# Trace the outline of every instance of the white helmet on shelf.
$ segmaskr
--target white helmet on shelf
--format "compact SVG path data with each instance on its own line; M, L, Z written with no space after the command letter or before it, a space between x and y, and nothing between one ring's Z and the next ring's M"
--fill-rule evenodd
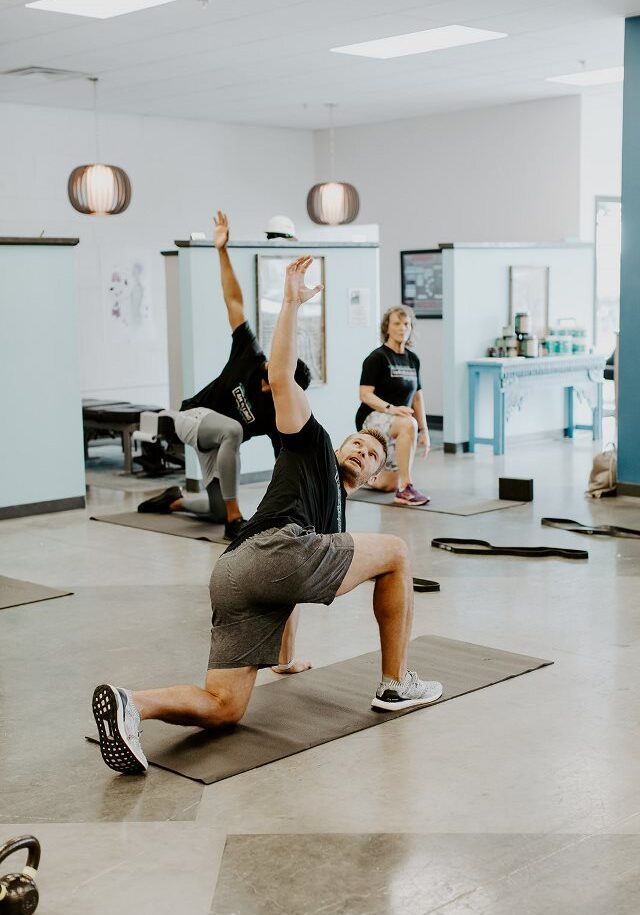
M268 239L277 238L295 239L295 227L293 222L289 217L282 215L275 215L269 219L267 226L265 231Z

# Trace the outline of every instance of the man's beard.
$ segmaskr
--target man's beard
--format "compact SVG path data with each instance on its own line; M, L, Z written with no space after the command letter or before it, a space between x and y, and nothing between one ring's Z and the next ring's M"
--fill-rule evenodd
M339 473L342 482L352 487L357 485L361 485L360 479L362 471L356 470L354 466L344 461L339 463Z

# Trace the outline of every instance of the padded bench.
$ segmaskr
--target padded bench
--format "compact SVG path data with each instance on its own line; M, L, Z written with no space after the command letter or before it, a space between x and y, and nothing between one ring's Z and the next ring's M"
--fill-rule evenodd
M101 430L90 428L85 424L85 419L91 419L95 413L96 408L103 406L111 406L115 404L124 404L128 402L90 398L82 398L83 433L84 445L84 456L86 461L89 458L88 447L91 440L104 437L106 435L112 438L115 435L108 430Z
M159 413L163 408L158 406L134 404L123 402L93 401L83 399L83 421L85 444L85 454L90 437L95 437L95 432L112 433L118 433L121 438L124 457L124 468L126 473L133 473L132 448L132 434L139 429L141 414L145 412Z

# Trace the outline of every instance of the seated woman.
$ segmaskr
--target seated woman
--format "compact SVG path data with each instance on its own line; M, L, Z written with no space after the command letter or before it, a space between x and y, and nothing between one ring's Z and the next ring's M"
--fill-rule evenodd
M374 488L387 492L395 491L395 505L417 506L429 503L429 497L413 487L411 471L416 448L426 457L431 447L420 380L420 362L418 356L409 348L413 343L415 320L413 312L402 305L387 309L382 319L380 330L382 345L369 354L363 363L359 392L361 404L356 415L357 430L377 429L385 434L389 442L388 459L384 470L377 475Z

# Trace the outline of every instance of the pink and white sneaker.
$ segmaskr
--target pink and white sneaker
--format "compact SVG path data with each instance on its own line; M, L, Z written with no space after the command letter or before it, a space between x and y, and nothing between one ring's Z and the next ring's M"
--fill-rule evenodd
M402 490L396 490L393 504L411 506L415 507L427 504L431 500L428 496L420 492L411 484L407 484Z

